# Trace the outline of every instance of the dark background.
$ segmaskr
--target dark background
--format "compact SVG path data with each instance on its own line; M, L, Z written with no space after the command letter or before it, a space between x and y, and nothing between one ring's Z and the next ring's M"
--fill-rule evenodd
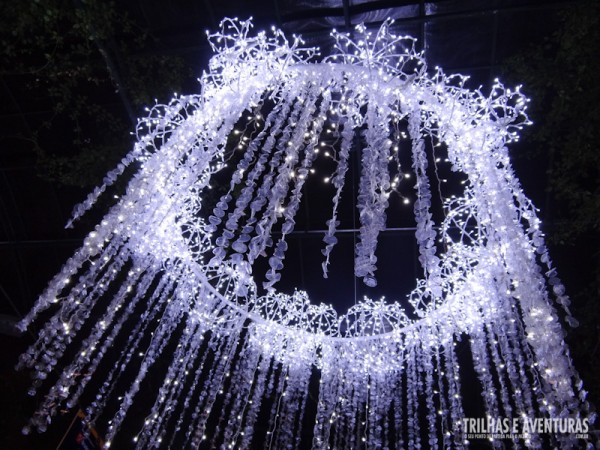
M487 92L494 78L499 77L509 85L524 84L523 91L532 98L531 117L535 124L523 133L522 141L511 148L513 163L526 193L539 208L553 258L573 300L573 313L582 325L567 332L575 364L596 404L599 400L599 371L598 242L600 200L597 183L600 160L596 146L600 124L598 75L599 13L597 2L569 1L498 0L483 2L475 0L425 1L345 0L305 1L278 0L242 1L191 0L85 1L42 0L35 2L0 2L0 346L0 449L55 449L74 415L66 412L44 436L21 437L19 431L33 411L35 400L26 395L30 375L12 370L18 356L32 340L36 329L18 337L12 325L29 310L46 283L81 242L111 202L105 198L72 230L63 229L73 208L133 145L132 130L145 105L168 101L173 92L199 92L197 78L211 57L204 30L216 30L221 17L254 17L256 30L276 25L289 34L302 34L308 45L320 45L326 52L331 44L329 29L350 30L356 23L379 24L387 17L394 18L404 34L417 37L430 67L440 66L448 73L471 75L469 87ZM351 256L354 233L344 233L331 261L338 268L326 283L320 277L321 234L329 207L322 207L320 184L307 185L307 201L296 234L290 237L283 282L307 290L315 301L326 301L344 310L364 295L377 296L409 292L418 273L413 233L398 228L412 227L410 208L405 219L400 204L392 205L391 231L384 232L378 248L380 287L370 291L352 277ZM341 228L356 228L351 214Z

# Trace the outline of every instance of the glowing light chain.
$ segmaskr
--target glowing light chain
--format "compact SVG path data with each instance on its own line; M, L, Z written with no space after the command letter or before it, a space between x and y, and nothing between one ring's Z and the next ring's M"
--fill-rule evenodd
M138 125L135 148L73 214L76 221L134 161L140 164L126 191L51 282L20 326L27 329L46 309L54 314L41 327L38 340L21 356L19 366L34 371L31 395L46 392L26 431L44 431L59 408L83 405L87 422L103 429L108 447L123 438L136 448L247 448L258 444L272 448L296 448L310 444L315 448L466 448L469 443L462 426L464 395L456 346L468 344L486 414L496 417L591 417L581 383L571 363L555 305L561 305L570 324L569 301L548 255L533 204L526 198L511 168L506 145L518 139L518 131L527 123L526 98L496 82L489 96L465 88L466 77L429 71L412 38L395 35L393 21L387 21L375 32L357 26L356 38L333 31L335 53L322 59L317 48L304 48L299 36L289 42L280 30L251 34L251 21L224 19L220 32L207 35L214 52L199 95L175 96L167 106L156 105ZM354 141L361 141L361 172L356 206L360 217L359 242L355 250L355 275L372 287L376 282L378 234L385 229L389 197L398 193L405 204L412 202L401 192L414 182L415 235L424 275L409 296L410 313L399 302L365 299L341 315L328 304L313 304L305 292L283 293L275 291L306 181L316 173L318 158L326 158L336 167L324 180L333 188L333 211L324 236L324 275L337 240L338 211ZM448 152L443 161L462 176L463 193L444 199L444 219L436 224L431 212L433 188L443 184L436 167L443 159L433 154L435 180L431 180L427 140ZM135 422L128 413L151 375L163 380L145 419ZM576 445L572 435L530 436L515 442L515 446ZM228 173L227 192L211 207L208 190ZM269 263L262 288L255 282L253 263L264 256ZM134 435L118 434L128 419L138 428ZM400 155L408 145L412 170L402 166ZM304 435L307 420L313 424L309 442ZM318 397L313 409L307 406L312 392ZM94 382L96 387L90 398L85 390Z

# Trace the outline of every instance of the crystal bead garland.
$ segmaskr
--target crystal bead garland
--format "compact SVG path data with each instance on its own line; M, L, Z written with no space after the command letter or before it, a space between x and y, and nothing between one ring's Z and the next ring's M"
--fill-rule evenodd
M87 421L104 432L107 447L127 439L136 448L409 448L464 448L470 445L463 432L464 395L475 395L462 383L459 359L468 353L486 415L496 417L593 418L563 338L557 305L570 324L569 301L548 255L534 207L522 191L509 163L507 146L527 122L525 96L496 82L489 97L465 87L465 78L428 70L412 39L393 34L394 22L386 20L376 33L357 26L356 39L334 31L335 54L321 59L318 49L304 47L300 37L289 42L280 31L252 34L250 21L224 19L220 32L207 36L214 52L199 95L177 96L167 105L154 107L139 123L135 148L74 213L73 221L82 216L128 166L136 166L126 191L52 281L20 325L24 329L47 318L35 343L22 356L18 365L33 372L31 394L46 393L25 431L44 431L60 409L81 405ZM276 291L287 248L286 237L293 231L305 184L324 148L335 166L329 179L333 187L333 211L324 236L324 276L337 240L338 214L352 151L361 151L357 204L360 226L355 254L355 275L369 286L376 285L378 235L385 227L389 197L407 180L399 164L403 123L406 128L414 177L416 237L423 274L408 298L409 314L400 303L366 298L340 315L329 305L312 303L305 292L283 293ZM452 170L465 176L463 193L444 200L444 218L437 224L432 211L431 157L427 141L446 147ZM579 445L571 434L541 437L534 435L514 439L513 446ZM148 377L161 380L143 419L131 411L148 399L140 394ZM268 264L264 280L255 280L254 265L262 257ZM219 183L227 189L211 207L208 191Z

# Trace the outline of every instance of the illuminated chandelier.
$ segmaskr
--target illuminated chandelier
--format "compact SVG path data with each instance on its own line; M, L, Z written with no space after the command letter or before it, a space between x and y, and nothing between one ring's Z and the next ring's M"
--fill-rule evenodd
M534 207L523 193L510 165L506 144L516 140L518 130L527 123L526 98L496 82L489 96L464 88L465 77L428 72L422 55L415 50L414 39L393 34L388 20L374 33L359 25L354 37L333 31L336 53L324 58L296 37L290 43L279 30L251 35L251 22L225 19L219 33L208 35L214 54L199 95L175 96L168 105L156 106L139 122L134 149L73 214L76 221L132 162L137 165L127 189L50 284L21 324L24 330L46 310L52 311L36 342L21 358L19 366L34 368L33 396L41 386L48 389L28 428L43 431L58 409L75 407L87 386L95 393L83 408L90 425L106 420L106 447L110 446L133 404L146 376L154 370L163 381L132 439L136 447L296 448L310 444L314 448L460 448L469 446L460 422L465 415L457 342L467 339L486 414L493 417L577 417L586 410L585 393L571 364L555 304L561 305L569 322L568 300L550 262ZM416 236L423 274L409 296L410 314L399 302L365 299L340 316L330 305L312 303L305 292L282 293L275 290L307 178L324 151L336 165L327 180L333 188L333 213L324 236L324 275L337 240L338 210L352 153L359 146L361 171L356 206L360 220L353 270L368 287L376 285L376 249L379 233L385 230L388 201L402 183L414 183ZM428 150L432 145L445 147L452 170L463 175L462 193L444 200L444 219L434 222ZM209 189L226 176L227 192L211 205ZM253 269L259 258L269 263L263 280L257 280ZM541 438L532 433L514 444L540 447ZM409 148L412 178L398 155ZM311 391L317 398L315 407L306 407ZM558 437L559 445L569 445L569 436Z

